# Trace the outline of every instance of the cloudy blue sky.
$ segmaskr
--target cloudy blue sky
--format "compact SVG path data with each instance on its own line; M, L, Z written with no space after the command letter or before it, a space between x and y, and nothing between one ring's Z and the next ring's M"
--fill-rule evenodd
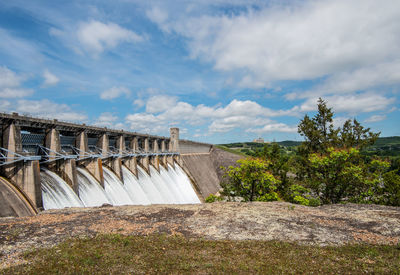
M400 135L399 93L400 87L400 1L372 0L254 1L250 0L152 1L126 0L80 1L0 0L0 111L18 113L161 135L169 135L168 127L180 127L182 138L215 143L251 140L260 136L267 140L300 140L296 126L305 113L314 115L317 97L323 97L336 112L335 123L339 127L347 118L356 118L374 131L380 131L382 136Z

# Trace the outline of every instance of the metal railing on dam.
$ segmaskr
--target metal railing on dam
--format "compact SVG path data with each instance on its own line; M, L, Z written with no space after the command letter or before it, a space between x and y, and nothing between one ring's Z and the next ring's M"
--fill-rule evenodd
M170 137L166 137L112 129L60 121L23 116L16 113L10 114L0 113L0 137L1 141L0 150L0 175L14 186L30 204L35 209L42 209L44 205L43 200L43 188L50 188L46 179L59 177L61 181L65 182L77 195L83 191L79 182L82 178L82 173L88 173L104 190L110 175L123 182L128 173L132 173L133 177L139 178L144 172L148 174L152 171L155 176L169 169L174 169L175 165L181 165L185 171L180 154L200 153L209 152L212 145L183 140L180 148L179 128L170 128ZM197 197L202 199L192 178L192 186L197 193ZM3 194L0 187L0 196L5 196L11 189L5 189ZM176 188L172 186L169 192L172 194L177 192ZM158 187L167 192L166 186L161 185ZM0 217L2 207L13 209L9 206L5 207L0 204ZM165 177L170 178L175 176L170 175Z

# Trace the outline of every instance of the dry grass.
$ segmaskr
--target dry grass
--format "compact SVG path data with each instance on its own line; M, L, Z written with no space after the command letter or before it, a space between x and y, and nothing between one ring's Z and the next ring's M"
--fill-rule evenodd
M291 243L272 241L222 241L191 239L161 235L139 236L124 236L116 234L100 235L94 238L72 239L64 242L50 249L41 249L26 253L24 257L30 263L1 270L0 273L11 274L158 274L219 274L223 273L236 274L272 273L285 274L290 273L313 274L346 274L375 273L396 274L400 273L400 249L396 246L349 245L336 247L307 246Z

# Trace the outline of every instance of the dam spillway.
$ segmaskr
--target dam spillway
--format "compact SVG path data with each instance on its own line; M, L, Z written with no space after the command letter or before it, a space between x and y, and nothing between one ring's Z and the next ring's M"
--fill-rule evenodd
M59 209L67 207L83 207L84 205L68 184L60 177L56 174L48 170L43 170L41 173L41 182L43 205L43 209Z
M64 180L54 173L45 169L41 171L43 206L45 210L52 209L59 209L67 207L93 207L108 204L115 206L122 205L174 204L194 204L201 203L195 193L188 177L181 171L176 171L181 168L169 166L168 169L162 168L163 173L161 174L151 165L150 176L142 169L141 173L146 173L142 178L136 178L125 166L123 169L125 175L123 183L109 168L103 167L105 174L105 183L104 190L91 174L83 168L78 168L78 180L79 196L77 196ZM159 195L157 200L149 200L155 196L148 197L141 187L148 185L152 188L149 194L153 194L155 188ZM155 185L159 186L156 189Z
M104 204L110 204L112 203L108 197L104 189L100 185L99 183L86 169L78 167L77 169L78 183L78 189L79 197L83 203L87 207L91 207L100 206Z
M34 215L42 210L67 207L92 207L106 204L115 205L183 204L200 203L210 194L218 191L220 187L215 170L212 166L211 153L213 146L209 144L179 139L179 128L171 128L169 137L158 136L59 121L21 116L16 113L10 114L0 113L0 199L0 216L15 216ZM211 167L212 169L205 171L204 167Z

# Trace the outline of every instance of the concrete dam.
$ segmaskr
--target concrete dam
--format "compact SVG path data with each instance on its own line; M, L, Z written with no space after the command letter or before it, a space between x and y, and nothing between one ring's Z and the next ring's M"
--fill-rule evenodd
M121 205L173 204L200 203L209 195L219 191L221 176L220 166L233 164L239 157L216 148L211 144L179 139L179 128L170 128L170 137L165 137L64 122L56 120L41 119L13 114L0 113L1 128L0 137L0 216L21 216L34 215L43 210L70 207L85 207L100 206L104 204Z

